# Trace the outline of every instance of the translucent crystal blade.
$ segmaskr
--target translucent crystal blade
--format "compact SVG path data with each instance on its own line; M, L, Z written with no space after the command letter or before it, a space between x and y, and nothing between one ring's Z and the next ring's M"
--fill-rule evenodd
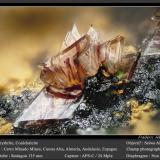
M71 31L73 38L74 36L75 41L79 39L81 36L75 23L72 28L72 31Z
M117 36L119 37L117 37L110 41L109 42L106 48L106 52L108 60L108 61L114 64L115 64L121 61L122 56L122 52L124 45L124 41L123 37Z
M78 31L76 24L74 24L71 31L68 32L62 44L60 51L62 51L69 46L75 42L79 39L81 38L81 36Z
M57 98L46 94L44 90L42 90L36 98L29 106L26 110L24 110L21 116L17 118L16 123L15 121L14 125L17 126L19 122L24 121L33 121L49 119L61 119L72 118L72 115L80 103L82 99L80 101L76 102L72 99L68 100L69 99Z
M124 44L124 38L122 36L118 36L113 39L103 44L102 47L105 53L106 59L105 57L104 65L109 73L114 74L118 74L120 73L124 75L122 76L124 79L128 79L129 75L131 75L130 73L131 69L132 69L137 57L137 54L129 51L125 50L126 48Z
M99 43L100 41L98 32L91 26L88 31L87 33L90 37L91 39L91 43L95 44L94 45Z

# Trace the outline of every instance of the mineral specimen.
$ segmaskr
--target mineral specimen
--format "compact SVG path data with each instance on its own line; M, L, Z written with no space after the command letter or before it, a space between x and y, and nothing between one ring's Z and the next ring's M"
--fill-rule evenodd
M83 36L80 35L78 31L76 26L74 25L72 30L67 34L61 48L59 54L51 58L45 63L43 64L41 74L40 76L42 81L44 82L45 86L35 99L30 105L17 120L15 124L21 121L41 120L46 119L60 119L71 118L75 110L83 99L83 92L85 85L85 81L90 77L95 76L100 68L103 68L105 75L116 75L122 80L127 80L131 78L138 59L139 58L139 54L128 51L124 43L124 37L118 36L110 40L105 42L101 42L98 34L95 29L91 26L88 32ZM119 92L123 94L123 91Z

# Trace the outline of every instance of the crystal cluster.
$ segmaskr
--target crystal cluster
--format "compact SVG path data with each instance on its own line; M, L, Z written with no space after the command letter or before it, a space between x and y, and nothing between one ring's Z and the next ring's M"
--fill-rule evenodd
M76 26L74 25L72 31L68 32L62 45L60 52L57 56L53 57L46 63L45 63L41 73L41 78L45 83L47 92L54 96L68 99L72 99L77 97L81 95L82 91L84 88L84 83L87 78L93 76L98 72L99 68L103 66L104 70L109 74L115 74L118 72L122 72L123 74L122 78L128 79L133 65L137 58L137 54L135 53L126 52L124 42L124 37L118 36L110 40L105 42L101 42L99 36L98 32L91 26L89 30L85 35L81 36L78 31Z
M72 31L68 32L65 38L60 51L58 55L51 57L43 66L40 76L45 85L41 92L37 96L35 99L17 120L15 124L16 124L22 121L33 121L48 119L62 119L71 118L73 115L73 113L82 101L84 96L83 95L84 88L86 80L90 77L95 76L100 68L103 68L105 75L112 75L119 74L120 79L129 79L137 61L137 54L127 51L125 47L124 41L124 37L118 36L110 40L105 42L101 42L99 34L95 29L91 26L89 30L85 35L81 36L78 31L76 25L74 25Z

